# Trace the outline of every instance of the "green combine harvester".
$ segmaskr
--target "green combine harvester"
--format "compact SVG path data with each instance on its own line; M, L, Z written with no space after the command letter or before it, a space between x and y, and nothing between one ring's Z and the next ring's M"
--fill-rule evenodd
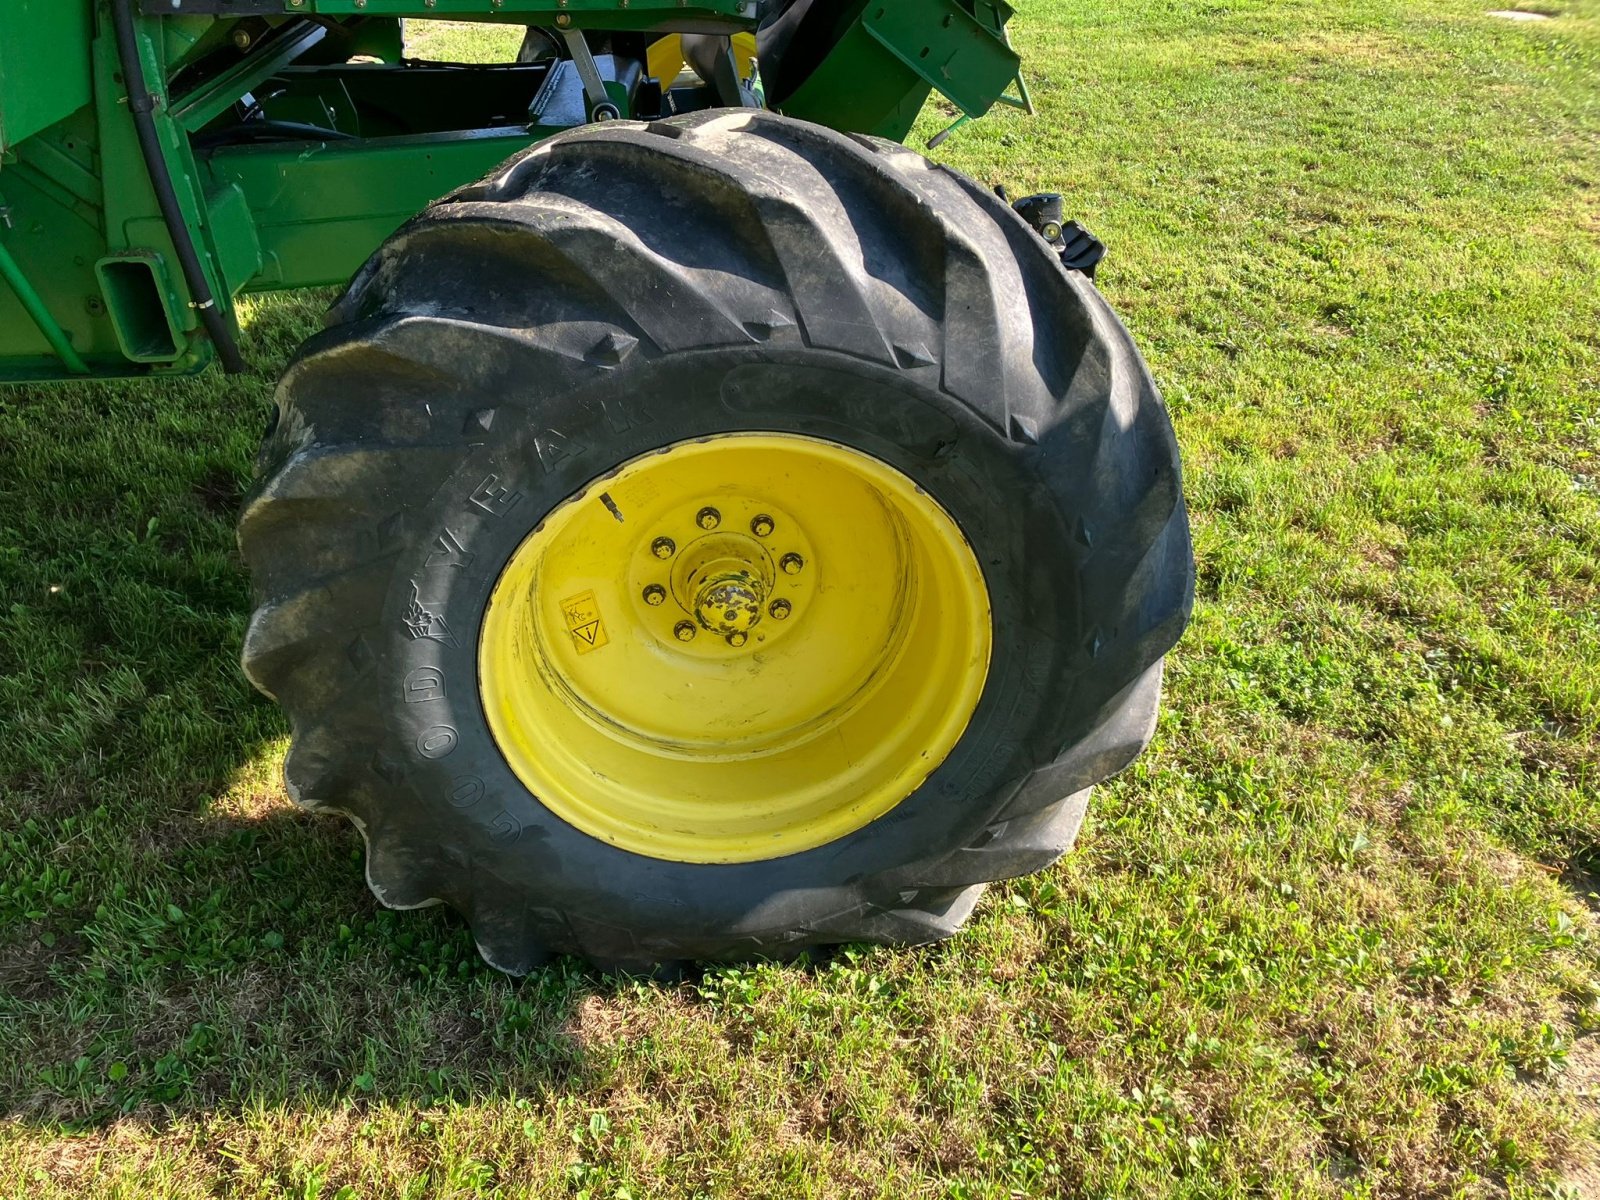
M933 91L970 119L1027 97L998 0L0 0L0 382L242 371L235 300L250 292L345 284L341 299L283 375L238 531L257 601L243 649L244 670L292 722L285 786L303 807L346 814L366 837L369 886L392 908L446 902L464 914L487 961L520 974L565 951L614 970L669 971L684 961L781 956L840 942L926 943L958 929L987 883L1043 869L1074 842L1091 787L1130 764L1154 729L1163 663L1192 606L1193 564L1172 427L1137 350L1090 280L1099 245L1062 217L1060 197L1006 198L899 145ZM517 61L479 67L406 58L403 18L505 22L527 29Z

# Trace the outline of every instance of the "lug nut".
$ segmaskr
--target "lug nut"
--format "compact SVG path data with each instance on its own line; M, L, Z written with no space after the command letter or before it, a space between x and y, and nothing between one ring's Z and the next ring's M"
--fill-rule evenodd
M751 530L756 536L764 538L770 536L775 528L775 522L769 515L761 514L753 518L750 526Z
M792 609L791 603L785 599L778 599L773 601L769 608L770 615L776 620L785 620L790 616Z
M643 599L649 606L659 606L664 603L666 596L666 591L661 585L653 584L646 587L643 592Z
M804 560L799 554L791 553L784 555L780 561L780 566L784 573L791 575L799 574L803 569L805 564Z
M677 549L675 543L670 537L657 537L652 544L652 552L656 558L663 560L670 559Z
M714 530L720 525L721 515L716 508L708 506L700 510L696 518L697 525L704 530Z
M673 631L678 641L687 643L694 640L697 631L695 625L688 621L681 621L675 627Z
M735 648L743 647L748 642L748 635L740 631L736 631L728 635L726 640L729 645Z

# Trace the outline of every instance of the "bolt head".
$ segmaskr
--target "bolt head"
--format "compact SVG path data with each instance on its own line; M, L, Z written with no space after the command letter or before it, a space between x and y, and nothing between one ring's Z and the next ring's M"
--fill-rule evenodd
M704 530L714 530L721 524L721 515L716 508L708 506L700 510L696 518L697 525Z
M663 536L655 539L651 547L653 555L658 559L665 560L670 558L676 553L676 545L671 538Z
M772 517L761 513L752 519L750 527L752 532L758 537L764 538L770 536L775 528L775 523Z
M728 644L735 648L743 647L748 641L748 635L743 632L735 632L729 634L726 639Z
M695 625L688 621L681 621L674 627L674 636L681 642L688 642L693 641L697 633Z
M773 601L769 608L770 615L776 620L785 620L791 615L792 609L791 603L785 599L778 599Z
M663 604L666 598L666 591L661 585L653 584L646 587L643 592L643 599L650 606L659 606Z
M805 561L799 554L790 553L784 555L780 561L780 567L785 574L796 575L802 571L805 565Z

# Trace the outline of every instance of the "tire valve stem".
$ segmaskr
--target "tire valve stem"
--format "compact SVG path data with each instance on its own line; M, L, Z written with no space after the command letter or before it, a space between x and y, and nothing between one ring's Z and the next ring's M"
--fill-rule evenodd
M678 641L687 643L695 639L696 629L693 623L688 621L680 621L675 627L674 632Z
M773 518L765 514L760 514L753 518L750 526L751 530L757 537L766 538L774 532L775 524Z
M790 575L795 575L801 572L805 565L805 560L797 553L787 553L780 559L780 566L784 573Z
M643 596L645 603L653 607L662 605L666 598L666 591L661 585L651 584L644 589Z
M769 608L770 615L776 620L784 620L788 618L792 610L791 602L782 598L773 601Z
M701 509L697 515L696 522L701 529L709 531L717 528L721 522L721 515L716 508L708 506Z
M664 560L669 559L673 556L676 550L676 545L671 538L663 536L655 539L651 547L653 555L658 559Z

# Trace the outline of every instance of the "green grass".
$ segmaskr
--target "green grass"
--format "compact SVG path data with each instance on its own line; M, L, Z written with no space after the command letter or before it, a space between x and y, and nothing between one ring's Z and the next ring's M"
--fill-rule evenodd
M445 911L380 912L362 882L358 837L340 821L299 815L277 783L286 727L234 666L248 602L231 528L277 369L315 323L323 297L262 300L249 311L250 378L0 392L0 1197L937 1196L1578 1196L1593 1137L1600 1042L1600 933L1590 887L1600 831L1600 18L1595 0L1559 0L1551 22L1502 22L1468 1L1032 0L1016 21L1041 115L1000 114L950 139L940 157L1016 193L1053 186L1112 249L1101 278L1167 391L1187 459L1201 580L1195 622L1172 659L1167 709L1150 754L1098 796L1078 851L1046 875L991 890L965 934L933 951L848 950L821 965L719 969L676 987L603 981L568 963L516 984L481 967L461 923ZM477 34L416 29L428 51L472 54Z

